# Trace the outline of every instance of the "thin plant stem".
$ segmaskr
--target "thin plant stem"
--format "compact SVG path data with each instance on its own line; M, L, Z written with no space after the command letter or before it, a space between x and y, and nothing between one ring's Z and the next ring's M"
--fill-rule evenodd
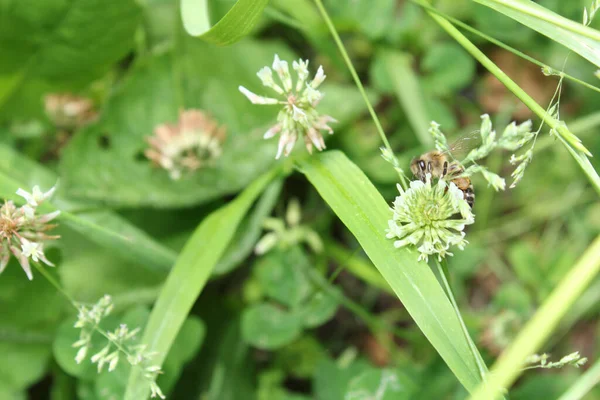
M366 104L368 110L374 122L380 137L385 147L393 154L393 151L384 131L379 119L370 102L364 88L341 39L338 33L321 0L314 0L317 7L329 30L332 35L341 54L356 84L358 89ZM403 187L407 188L408 184L403 173L400 177Z
M501 355L489 374L488 384L482 384L475 390L470 398L472 400L488 400L496 398L502 390L508 389L521 373L525 361L528 356L537 352L558 325L563 317L600 271L600 236L598 236L587 249L581 257L553 291L511 344Z
M591 156L591 154L574 134L569 131L564 123L554 118L542 107L512 80L482 52L472 43L455 27L451 23L435 13L428 11L429 15L451 36L460 44L489 71L523 102L529 108L536 114L554 131L586 175L597 192L600 193L600 177L591 164L586 156Z
M409 0L412 2L442 17L465 30L466 30L520 57L542 68L549 69L552 74L561 77L563 77L597 92L600 92L600 88L563 72L559 72L555 69L532 57L482 32L459 20L449 15L438 10L430 5L418 0Z
M434 263L435 263L442 282L442 287L450 301L460 323L464 335L477 365L482 381L485 382L487 373L487 368L478 351L471 337L465 324L454 296L453 292L449 283L449 275L446 258L441 261L436 259Z
M43 267L37 262L32 263L35 267L49 282L53 286L65 297L75 310L79 311L79 308L77 306L78 302L68 293L64 290L55 278ZM112 340L105 331L99 328L96 323L92 329L104 337L113 345L120 351L126 355L126 356L131 357L130 353L118 343Z
M574 21L570 20L552 12L545 10L547 12L541 12L538 5L532 2L526 2L519 0L486 0L488 1L475 0L476 2L489 7L486 3L497 3L500 5L545 21L559 27L600 42L600 32L596 30L583 25Z

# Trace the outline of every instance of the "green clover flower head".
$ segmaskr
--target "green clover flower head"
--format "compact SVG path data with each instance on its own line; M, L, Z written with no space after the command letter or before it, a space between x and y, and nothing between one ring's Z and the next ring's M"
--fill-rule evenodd
M448 251L451 246L456 246L462 250L467 243L464 230L465 226L474 223L474 216L469 205L464 199L464 194L455 184L441 179L432 185L431 175L427 174L425 182L419 181L412 181L408 190L404 191L399 185L400 194L394 201L392 210L393 215L389 222L386 238L395 239L394 245L398 248L412 245L416 246L420 253L419 260L427 260L430 255L437 254L439 260L448 255L454 255Z

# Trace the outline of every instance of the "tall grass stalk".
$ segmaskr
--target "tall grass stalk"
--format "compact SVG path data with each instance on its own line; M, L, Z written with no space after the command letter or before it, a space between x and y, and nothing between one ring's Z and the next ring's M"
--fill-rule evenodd
M508 389L521 373L526 358L537 352L552 333L566 313L600 271L600 236L598 236L549 296L512 343L502 354L490 372L487 384L481 385L469 399L474 400L488 400L496 398L504 389Z

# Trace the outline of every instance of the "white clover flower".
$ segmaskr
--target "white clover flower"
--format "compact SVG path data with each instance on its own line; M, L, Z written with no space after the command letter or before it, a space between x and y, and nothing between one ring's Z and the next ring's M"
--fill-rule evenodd
M291 152L298 138L303 137L307 149L311 154L314 145L320 152L326 147L321 131L325 129L330 135L334 131L328 124L337 120L329 116L319 114L316 110L317 106L324 94L317 89L326 77L322 67L320 66L312 82L306 82L309 75L308 67L309 61L301 59L292 63L292 67L298 77L294 86L287 61L279 60L279 55L275 55L272 69L264 66L257 74L264 86L271 88L282 99L260 96L250 91L243 86L239 86L239 90L254 104L265 105L279 104L284 106L277 116L277 123L265 133L264 138L268 140L281 132L276 159L280 158L282 154L287 157ZM281 86L273 80L273 70L277 73Z
M220 126L210 117L200 110L190 109L181 112L178 123L174 125L164 124L157 126L152 137L148 137L147 141L151 147L145 151L145 155L157 165L167 170L172 180L179 180L185 172L192 172L204 167L213 165L222 152L222 144L225 138L225 128Z
M49 266L54 266L46 257L44 253L44 242L57 239L60 237L48 235L46 232L52 229L57 225L47 224L59 215L60 211L50 213L42 215L36 215L37 207L53 195L55 186L45 193L36 185L31 193L19 188L16 193L25 199L27 204L17 208L12 201L6 201L0 208L0 273L5 269L12 254L17 259L29 280L33 279L29 258L36 262L42 262Z
M456 246L462 250L467 243L465 239L464 226L474 223L474 216L469 205L464 199L464 195L453 182L449 183L441 179L432 185L431 175L427 173L426 182L418 181L411 182L409 189L405 192L399 185L400 196L396 197L393 206L393 215L389 222L386 238L397 239L393 244L398 248L412 245L416 247L420 253L419 260L427 260L430 255L437 254L439 260L447 255L453 255L448 251L451 246Z

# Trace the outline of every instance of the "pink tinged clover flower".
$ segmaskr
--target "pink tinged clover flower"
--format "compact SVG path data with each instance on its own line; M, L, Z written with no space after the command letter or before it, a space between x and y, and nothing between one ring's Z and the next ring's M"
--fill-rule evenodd
M154 136L146 138L150 148L145 151L145 155L156 165L168 171L171 180L179 180L184 173L189 173L208 166L212 166L222 153L222 144L225 138L225 127L220 127L211 117L199 110L192 109L181 111L178 124L161 124L154 129Z
M34 278L33 277L29 260L36 262L42 262L49 266L54 266L46 257L44 251L45 242L58 239L59 236L46 234L57 225L48 223L59 215L61 211L55 211L47 214L37 215L37 207L53 195L55 187L46 192L42 192L36 185L30 193L20 188L16 193L25 199L27 203L19 208L11 201L6 201L0 208L0 274L6 268L11 256L15 257L30 280Z
M453 183L440 179L433 185L431 181L431 175L427 173L426 182L418 181L412 181L408 190L404 191L399 185L400 194L394 201L392 210L393 214L388 226L386 238L395 239L394 246L398 248L409 246L415 246L420 253L419 260L427 261L429 256L436 254L439 260L448 255L454 255L448 251L451 246L455 246L462 250L467 243L464 230L465 226L474 223L474 216L469 205L464 199L464 193Z
M266 97L255 94L244 87L239 85L239 89L253 104L266 105L283 105L282 109L278 114L276 124L265 133L264 138L268 139L280 134L276 159L280 158L282 154L287 157L291 153L298 138L302 137L308 152L312 153L313 146L320 151L326 148L321 131L326 131L333 135L333 129L327 124L338 121L328 115L320 115L316 109L324 94L317 89L326 78L322 66L319 67L315 76L309 83L307 80L309 75L308 68L309 61L301 59L292 63L292 67L297 76L295 85L290 72L288 62L280 60L276 54L271 68L263 67L257 74L264 86L270 88L277 94L277 98ZM279 83L276 83L273 77L274 70L279 78Z

